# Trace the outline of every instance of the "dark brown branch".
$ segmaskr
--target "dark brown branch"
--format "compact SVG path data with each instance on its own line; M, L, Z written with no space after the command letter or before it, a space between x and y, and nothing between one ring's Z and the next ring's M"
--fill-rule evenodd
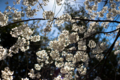
M120 21L108 20L98 20L86 19L77 18L73 18L71 19L78 20L85 21L98 22L111 22L120 23Z
M112 51L117 40L120 35L120 29L113 43L109 49L106 53L107 57L106 55L105 62L103 64L101 72L102 73L104 66L108 58Z
M104 61L103 68L105 63L106 63L106 61L112 50L112 52L115 42L116 42L120 34L120 29L116 37L116 38L111 46L105 54L104 58L97 64L85 76L86 76L91 73L91 71L93 71L93 69L97 68L98 65L99 65L101 62L105 60L105 62ZM107 57L105 58L105 57ZM107 54L108 54L108 55ZM107 56L106 55L107 55Z
M38 2L43 11L45 11L41 4Z
M71 18L75 20L86 21L87 21L91 22L89 21L94 22L111 22L120 23L120 21L116 21L108 20L93 20L87 19L75 18ZM18 21L11 23L10 23L7 25L6 26L17 23L30 21L33 20L47 20L43 18L33 18L35 19L30 19ZM53 18L56 19L58 18ZM3 27L5 27L4 25Z

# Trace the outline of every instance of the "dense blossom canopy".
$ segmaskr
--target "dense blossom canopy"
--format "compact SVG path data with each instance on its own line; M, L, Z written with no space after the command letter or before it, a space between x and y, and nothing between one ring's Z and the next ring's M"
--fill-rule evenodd
M33 20L46 20L47 22L45 29L44 27L44 32L50 32L54 21L57 26L61 26L64 22L69 22L73 23L72 26L72 33L67 30L64 30L59 34L58 39L50 41L48 47L46 48L50 49L50 51L42 50L36 52L36 55L37 63L34 64L34 68L33 68L27 73L29 77L29 78L21 78L21 80L29 80L30 77L32 79L40 79L41 75L39 72L44 66L54 64L56 68L60 68L60 74L55 77L54 76L54 80L72 80L87 75L87 71L89 64L89 62L90 58L88 54L87 49L88 47L90 50L90 56L92 56L92 58L96 58L100 63L103 60L107 59L107 58L111 52L112 49L115 48L114 56L120 54L120 52L119 48L117 48L119 45L119 41L117 41L118 36L119 38L120 30L119 32L120 25L117 26L115 31L113 32L118 33L114 42L105 54L103 54L107 48L108 46L106 42L95 43L97 42L93 40L88 40L88 42L85 40L93 35L95 35L101 33L106 33L104 32L97 32L97 31L96 27L100 25L99 22L101 22L101 27L105 28L103 29L108 29L108 23L114 21L116 15L120 14L119 6L115 3L120 2L120 0L109 0L110 5L110 9L108 6L103 6L103 8L99 11L98 9L103 0L85 0L84 4L86 10L90 16L89 18L85 17L82 18L78 17L72 17L69 13L65 13L60 16L56 17L55 18L55 13L52 11L45 11L43 6L47 6L48 2L53 0L42 0L41 4L38 0L16 0L16 2L14 2L14 6L15 5L22 3L25 7L21 7L24 8L20 11L15 8L16 7L7 6L6 11L2 12L0 10L0 24L1 28L6 27L7 25ZM16 43L9 48L4 48L1 44L0 49L0 60L4 60L8 57L12 57L14 53L15 54L20 52L19 51L25 52L29 50L30 42L35 42L42 41L40 35L33 35L34 31L35 30L30 27L29 27L28 23L21 23L22 25L15 27L10 31L10 35L15 38L17 38L17 39ZM14 71L11 71L7 66L0 72L2 73L1 78L3 80L13 80L14 78ZM89 25L88 29L84 25L80 26L76 24L76 21L88 21ZM35 18L33 17L38 14L35 13L41 10L43 10L43 18L32 19L30 18ZM60 6L63 4L63 0L55 0L57 5ZM21 20L21 19L24 14L29 19L27 20ZM77 47L73 46L71 47L67 47L74 43L77 43ZM34 5L38 5L39 8L35 9L31 9ZM93 80L100 80L102 79L98 76ZM79 34L83 34L82 38L81 36L80 38ZM82 62L82 64L80 64L76 65L76 64ZM120 63L120 61L118 61L118 66ZM76 70L79 74L79 75L75 72ZM10 17L11 14L12 18L8 18ZM76 52L71 52L69 51L74 51ZM69 0L67 1L71 1L73 0ZM90 22L89 21L92 21L94 22ZM74 50L78 49L77 50L77 51ZM37 73L34 72L37 71ZM112 32L107 32L110 33Z

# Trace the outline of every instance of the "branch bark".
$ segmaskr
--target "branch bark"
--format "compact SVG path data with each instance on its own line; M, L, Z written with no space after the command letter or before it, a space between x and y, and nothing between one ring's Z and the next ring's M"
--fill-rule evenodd
M97 20L85 19L77 18L73 18L71 19L84 21L95 22L111 22L120 23L120 21L116 21L112 20L114 21L110 20ZM7 25L6 26L13 24L17 23L30 21L33 20L47 20L43 18L33 18L35 19L30 19L18 21L11 23L10 23ZM56 19L58 18L54 18L52 19ZM1 26L4 27L5 27L5 26Z

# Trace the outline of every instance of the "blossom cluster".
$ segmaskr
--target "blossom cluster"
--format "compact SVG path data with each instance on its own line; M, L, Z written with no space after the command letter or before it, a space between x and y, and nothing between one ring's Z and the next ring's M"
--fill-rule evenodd
M3 26L7 25L8 17L4 14L1 12L0 13L0 25Z
M60 51L64 50L64 48L70 44L77 42L79 39L79 37L77 33L76 32L69 34L70 33L66 30L62 31L62 32L58 38L58 42L57 40L51 41L50 42L50 48L56 50Z
M29 6L28 6L25 11L27 16L28 17L32 17L37 14L34 14L40 10L34 9L32 10L31 8L33 7Z
M72 20L71 16L67 13L62 15L56 18L58 19L55 21L55 25L56 24L59 26L66 21L71 21Z
M29 25L25 24L27 25L23 25L18 27L13 28L10 33L12 37L18 38L15 44L8 49L6 49L1 46L0 47L0 60L3 60L8 56L12 57L12 53L16 53L14 54L18 53L19 49L24 52L28 50L29 49L30 41L35 42L40 41L40 36L38 35L32 36L33 32L33 30L32 30L28 27L27 26Z
M38 3L39 0L23 0L23 2L22 3L26 6L30 5L33 6Z
M3 69L5 70L1 70L2 75L0 76L2 76L2 80L13 80L13 77L14 71L10 71L8 66L7 68L6 66L6 68Z
M5 59L7 54L7 50L1 46L0 47L0 60L4 60Z
M31 79L35 79L35 77L39 79L41 77L40 73L36 73L36 75L34 69L33 70L32 68L28 74Z
M44 11L43 14L43 18L50 20L53 20L54 14L52 11Z

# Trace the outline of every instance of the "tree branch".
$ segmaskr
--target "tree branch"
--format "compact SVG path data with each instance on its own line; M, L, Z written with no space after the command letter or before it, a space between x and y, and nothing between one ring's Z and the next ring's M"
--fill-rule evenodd
M108 58L112 51L115 44L117 40L120 35L120 29L113 43L109 49L106 53L107 57L106 55L105 62L103 64L101 72L102 73L104 66ZM108 55L107 56L107 54L108 54Z
M71 18L75 20L87 21L91 22L89 21L94 22L111 22L120 23L120 21L116 21L108 20L95 20L87 19L75 18ZM35 19L30 19L18 21L11 23L10 23L7 25L6 26L17 23L30 21L33 20L47 20L43 18L33 18ZM58 18L54 18L52 19L56 19ZM5 27L4 25L3 27Z
M114 45L117 40L120 34L120 29L116 37L116 38L111 46L105 54L104 58L97 64L85 76L86 76L85 78L87 77L88 74L90 74L93 69L95 69L101 62L104 61L104 59L105 59L105 62L104 62L103 67L106 62L106 61L109 55L109 56L114 46ZM105 59L105 56L107 55L106 59ZM108 54L108 55L107 55Z

